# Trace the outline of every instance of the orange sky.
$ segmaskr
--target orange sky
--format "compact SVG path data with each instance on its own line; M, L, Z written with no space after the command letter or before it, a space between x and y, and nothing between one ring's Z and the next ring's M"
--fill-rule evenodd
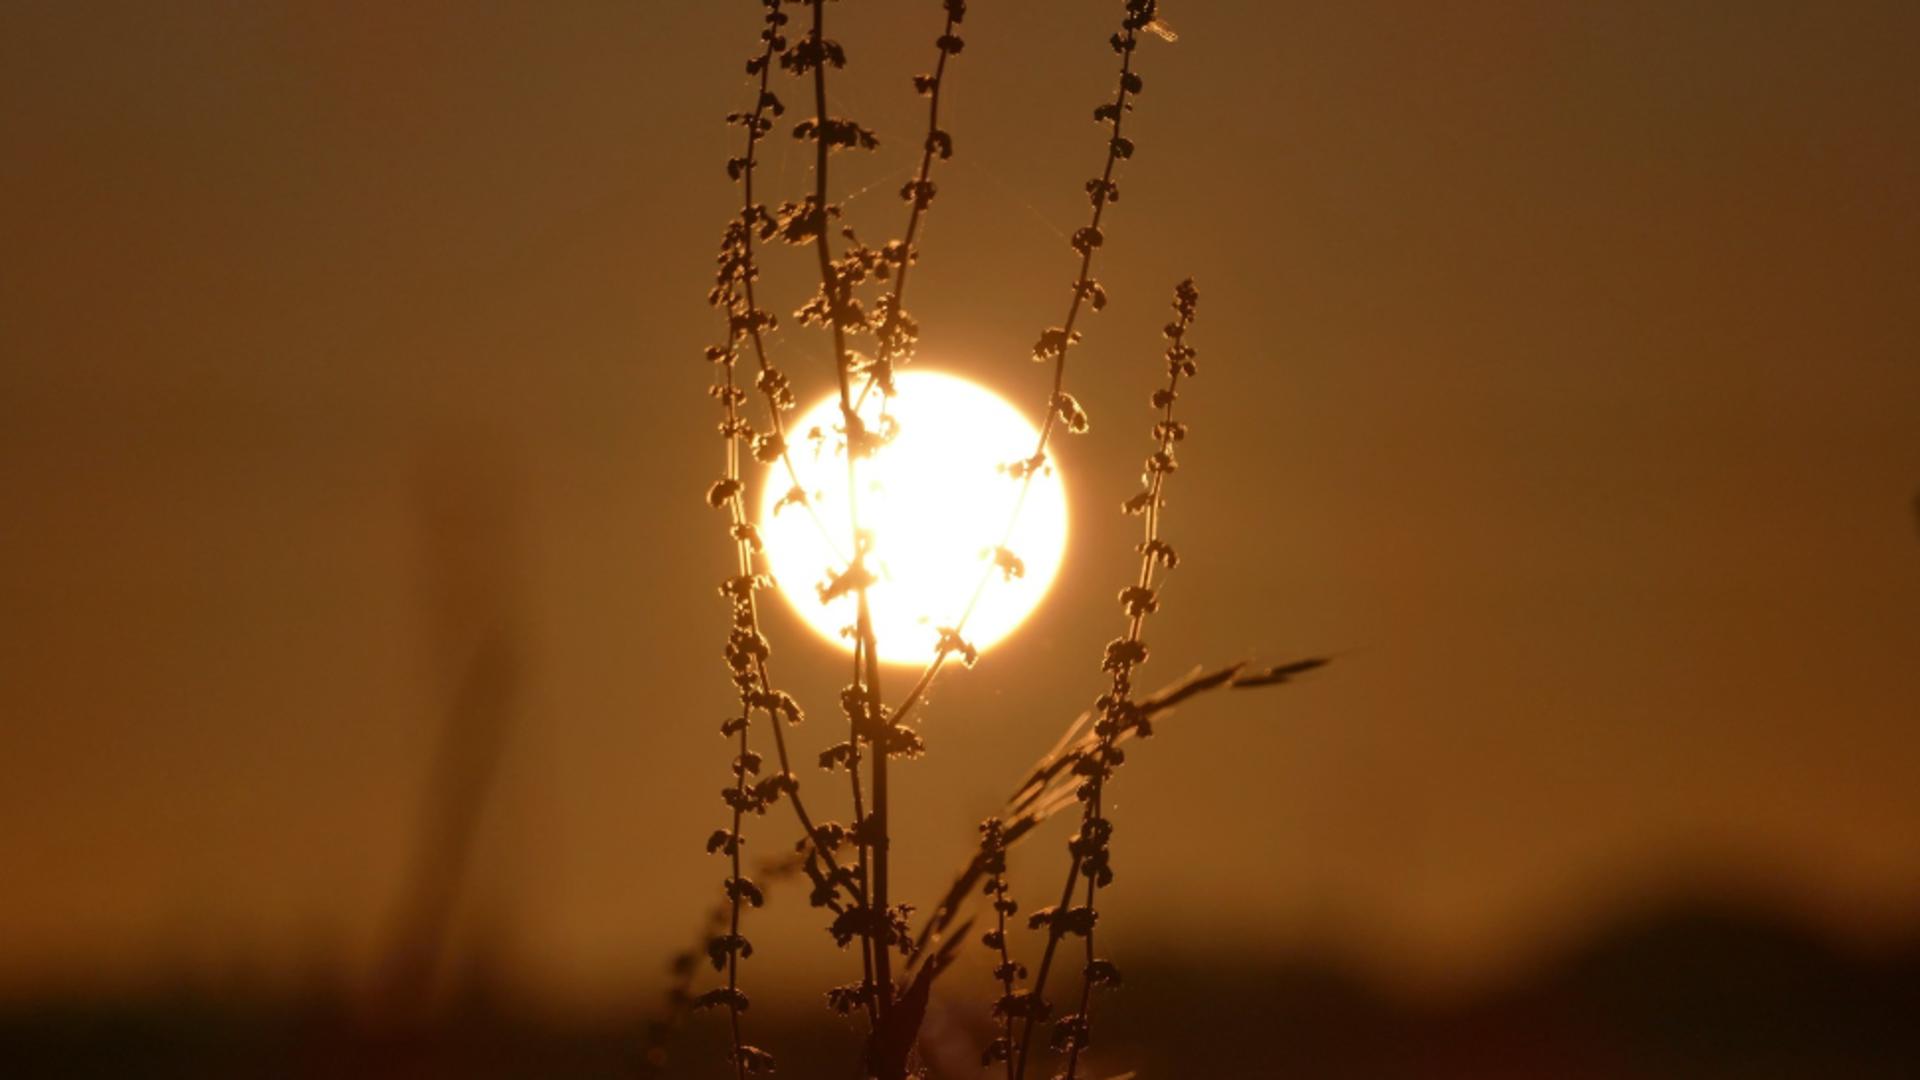
M1264 698L1195 707L1120 778L1113 922L1123 936L1335 943L1388 974L1431 985L1483 973L1639 893L1701 880L1766 891L1860 934L1911 923L1920 899L1920 180L1920 102L1910 64L1920 13L1912 4L1264 4L1193 1L1169 7L1180 42L1144 48L1145 89L1100 272L1115 305L1091 324L1070 381L1095 427L1060 450L1073 484L1075 550L1047 609L978 671L945 683L925 728L932 756L902 770L902 890L928 897L1013 777L1093 692L1132 538L1105 530L1143 451L1166 292L1184 274L1200 279L1202 376L1183 403L1193 427L1166 529L1185 555L1152 636L1157 676L1203 661L1338 652L1329 671ZM723 544L699 497L719 466L700 350L718 331L702 294L732 194L723 173L754 5L680 1L549 5L8 5L0 27L0 866L0 990L188 971L279 977L326 968L362 978L379 953L412 860L434 741L475 649L504 641L513 674L499 783L482 824L461 925L544 991L575 996L641 979L689 932L721 873L698 846L719 816ZM1024 403L1045 392L1026 347L1056 317L1100 136L1087 117L1109 82L1108 2L976 3L949 87L957 156L942 176L915 288L925 364L965 373ZM835 96L885 144L844 171L864 234L889 235L919 116L906 77L930 61L938 5L849 0L833 9L853 64ZM796 624L774 623L787 680L825 719L838 677L803 670L829 654ZM822 343L797 329L779 337L789 369L824 387ZM803 156L775 151L765 175L777 200L809 183ZM807 265L791 259L770 277L790 309Z

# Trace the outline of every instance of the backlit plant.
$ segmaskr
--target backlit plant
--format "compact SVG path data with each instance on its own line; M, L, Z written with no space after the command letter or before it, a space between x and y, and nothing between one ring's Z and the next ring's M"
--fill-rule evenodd
M834 941L860 955L858 977L825 990L830 1010L865 1018L864 1075L889 1080L917 1074L915 1048L933 984L968 940L991 949L998 992L989 1003L999 1033L981 1049L982 1064L1017 1080L1047 1051L1071 1080L1091 1039L1093 991L1120 983L1119 967L1095 953L1098 892L1112 881L1113 824L1102 812L1126 743L1152 734L1154 721L1183 700L1214 688L1270 685L1320 665L1315 659L1255 671L1234 665L1194 674L1154 693L1139 694L1133 680L1149 654L1143 631L1159 605L1158 584L1179 559L1161 531L1164 491L1186 432L1174 406L1198 364L1190 340L1199 297L1190 279L1175 288L1164 384L1152 393L1152 441L1139 490L1122 507L1143 522L1138 575L1119 592L1125 631L1103 649L1098 697L981 828L978 852L916 928L913 906L894 901L890 888L890 762L926 752L921 734L908 723L953 659L970 668L979 651L966 638L968 620L983 592L1024 570L1010 538L1034 476L1048 468L1055 433L1086 431L1088 414L1067 388L1068 361L1084 316L1107 307L1108 294L1092 273L1120 187L1117 174L1136 149L1123 126L1145 84L1136 66L1145 33L1172 37L1157 20L1156 0L1126 0L1109 44L1119 63L1112 96L1092 111L1104 131L1104 165L1086 184L1090 218L1068 241L1077 264L1063 321L1040 332L1031 355L1052 370L1031 453L1002 467L1019 492L999 544L984 552L970 604L939 633L933 656L896 704L887 704L868 592L877 583L856 494L860 469L895 433L883 405L895 392L895 373L914 359L920 329L905 305L925 220L939 192L934 175L956 146L941 120L942 90L963 47L964 0L942 0L932 69L912 79L927 108L917 171L898 191L907 213L899 235L874 247L846 227L831 184L834 155L873 150L880 137L856 120L829 112L829 80L849 59L827 32L825 0L760 0L763 27L746 69L756 88L749 107L726 118L741 131L741 151L725 163L742 203L723 233L710 300L726 317L725 338L707 350L724 447L723 468L706 501L725 515L735 563L720 589L730 616L724 655L736 702L720 729L732 745L723 821L706 846L728 863L723 896L700 949L722 982L696 995L690 959L677 967L676 992L686 1007L725 1011L735 1076L771 1075L775 1056L747 1038L742 964L755 953L746 926L771 876L802 875ZM852 597L851 660L839 701L847 738L818 754L818 767L847 776L846 822L819 817L793 762L784 729L803 720L801 705L776 683L758 595L771 584L745 497L749 458L787 489L781 502L827 529L795 470L786 415L797 404L792 382L770 355L769 336L779 320L758 295L760 258L777 246L810 254L818 284L793 317L829 340L847 474L848 549L840 549L817 589L821 603ZM1008 853L1044 820L1078 806L1081 821L1067 844L1065 882L1057 902L1020 918L1008 877ZM765 140L781 134L807 145L813 154L812 189L770 207L755 184ZM748 827L783 805L800 829L792 858L767 863L756 880L743 862ZM1080 939L1076 1007L1057 1014L1045 995ZM1038 937L1030 979L1016 936L1024 928ZM784 73L807 103L790 107L775 88ZM860 405L881 394L881 423L868 425Z

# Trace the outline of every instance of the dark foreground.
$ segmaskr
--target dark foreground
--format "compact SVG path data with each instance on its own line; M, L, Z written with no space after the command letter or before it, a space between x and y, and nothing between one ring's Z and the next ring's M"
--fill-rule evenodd
M1325 965L1299 960L1260 969L1212 962L1207 969L1135 959L1126 966L1128 986L1099 1005L1094 1079L1136 1070L1142 1079L1211 1077L1550 1078L1920 1078L1920 946L1873 955L1854 954L1788 922L1716 909L1679 908L1621 925L1510 986L1451 1007L1419 1007L1397 1002ZM370 1024L331 994L254 999L193 994L15 1004L0 1014L0 1077L417 1078L718 1076L720 1025L709 1017L676 1034L657 1068L647 1063L648 1017L638 1005L629 1017L601 1023L555 1023L473 996L430 1025ZM860 1041L853 1029L801 1005L753 1009L754 1039L780 1054L783 1078L850 1077ZM949 1011L931 1017L927 1035L938 1077L976 1077L980 1016Z

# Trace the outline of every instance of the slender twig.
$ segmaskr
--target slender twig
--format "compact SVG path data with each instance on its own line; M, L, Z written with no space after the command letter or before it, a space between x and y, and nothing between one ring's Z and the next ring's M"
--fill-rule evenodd
M752 951L741 930L744 907L762 902L760 888L740 871L744 814L762 814L785 794L805 829L812 857L824 861L835 889L848 884L801 800L781 726L799 719L799 710L790 697L774 690L766 661L770 650L760 628L755 592L764 582L753 566L762 542L745 509L740 446L749 440L758 459L786 455L779 412L792 404L790 391L766 358L760 330L774 321L752 298L754 231L770 218L753 197L752 181L759 142L783 108L766 87L772 57L786 45L781 29L787 19L776 0L763 0L766 11L761 54L748 62L748 71L760 75L755 108L728 117L748 131L744 155L729 161L729 170L743 185L743 209L725 232L711 302L728 313L728 341L707 351L721 371L711 392L721 402L724 416L720 429L726 443L724 475L707 494L710 505L727 510L737 572L721 588L734 610L726 653L741 711L722 728L739 739L732 767L735 782L723 795L731 810L730 828L716 831L707 844L709 851L725 851L731 863L726 888L729 910L726 934L709 942L709 958L726 973L726 986L699 998L699 1006L727 1005L736 1078L772 1071L772 1056L744 1042L741 1018L748 1001L740 986L740 960ZM747 397L735 381L743 339L752 341L760 369L759 386L767 402L771 435L755 435L740 411ZM756 710L764 713L773 730L781 772L757 781L762 759L750 749L748 733ZM843 907L830 892L821 902L838 910ZM855 902L865 904L865 889L856 889Z
M1084 306L1098 312L1106 303L1106 292L1091 275L1095 252L1105 240L1100 228L1107 206L1119 196L1114 177L1119 161L1131 157L1134 144L1122 135L1123 117L1132 107L1130 98L1140 92L1143 80L1131 68L1140 30L1154 21L1155 0L1128 0L1121 30L1110 41L1121 60L1114 99L1096 108L1095 117L1108 125L1107 152L1101 174L1085 185L1092 206L1089 223L1075 233L1069 244L1081 258L1064 324L1043 331L1034 348L1034 360L1053 363L1050 390L1033 453L1008 467L1020 485L994 553L1005 554L1030 493L1035 474L1046 467L1049 445L1057 424L1064 423L1071 432L1086 429L1086 413L1065 389L1068 352L1078 339L1075 327ZM894 712L894 722L902 722L924 699L951 656L966 648L961 636L992 579L997 563L990 561L983 567L965 606L939 642L934 655Z
M726 952L727 1002L735 1068L737 1080L745 1080L748 1070L748 1048L743 1036L741 1016L745 1002L739 987L739 964L744 940L741 935L742 912L746 897L738 883L744 880L741 869L742 819L747 803L746 792L749 759L748 731L752 709L743 703L738 732L738 752L733 765L735 780L730 835L724 845L730 860L730 874L727 891L730 911ZM737 455L737 441L729 439L730 455Z
M846 745L848 749L846 765L853 809L853 821L859 826L867 820L861 777L861 737L855 726L854 712L849 711L849 735ZM877 971L872 933L861 933L860 940L862 964L861 997L869 1014L870 1021L877 1021L879 1008ZM856 829L857 873L863 896L872 895L872 868L864 829ZM856 638L852 661L852 685L860 685L865 641Z
M1030 999L1020 994L1017 983L1027 975L1026 967L1012 958L1007 936L1007 919L1018 911L1006 878L1008 838L1002 820L994 816L982 824L981 854L987 879L986 892L994 898L995 927L983 936L983 942L997 953L998 961L992 973L1000 983L1002 993L991 1011L1000 1020L1001 1032L989 1045L981 1060L984 1067L998 1061L1003 1064L1007 1080L1014 1080L1015 1062L1012 1052L1015 1020Z
M1076 1078L1079 1052L1089 1039L1091 994L1094 985L1118 983L1118 969L1094 955L1097 889L1113 879L1108 857L1113 825L1102 815L1105 784L1122 760L1115 744L1122 735L1150 722L1132 700L1132 673L1148 656L1142 635L1148 617L1157 610L1156 575L1177 565L1177 555L1159 534L1166 478L1177 468L1173 446L1185 437L1186 427L1174 419L1173 410L1181 379L1195 374L1194 351L1185 341L1199 299L1190 279L1177 286L1173 305L1178 317L1165 327L1167 382L1150 399L1160 415L1153 429L1157 448L1144 463L1143 490L1122 504L1125 512L1144 517L1139 568L1133 584L1118 595L1127 619L1126 634L1107 645L1102 668L1111 676L1109 688L1095 704L1097 747L1072 770L1084 778L1078 792L1084 805L1080 831L1069 841L1069 866L1058 907L1035 912L1030 921L1035 928L1044 926L1049 933L1032 987L1033 1007L1027 1012L1015 1076L1023 1076L1030 1050L1033 1026L1045 1009L1042 997L1060 940L1071 933L1084 938L1086 953L1079 1009L1056 1022L1054 1043L1068 1053L1067 1080ZM1086 887L1083 906L1070 908L1076 884L1084 874Z
M807 0L811 13L811 30L781 56L782 65L799 75L811 75L814 117L795 128L795 136L815 142L814 190L800 205L790 205L780 229L790 242L814 246L821 288L816 300L801 309L801 320L821 322L830 331L846 454L848 519L852 546L850 562L820 594L823 603L850 592L856 601L854 679L843 699L849 722L849 757L856 760L863 737L875 751L870 756L872 799L867 812L856 817L853 833L862 865L863 931L871 941L863 950L863 960L871 959L870 971L863 975L863 988L878 1019L884 1021L891 1004L888 833L889 786L887 765L891 749L880 686L878 648L868 592L875 579L866 564L871 545L861 523L858 464L872 452L875 436L868 432L853 401L852 382L857 368L846 338L865 328L865 318L852 292L869 267L871 253L855 251L844 266L835 257L828 223L839 211L830 200L830 156L835 147L875 148L878 139L854 121L828 115L827 68L845 65L844 50L825 36L824 0ZM855 795L858 802L858 768L853 765Z
M885 264L892 267L892 290L877 301L882 315L876 331L877 353L854 404L858 409L876 384L889 395L894 368L910 359L917 337L917 327L904 306L909 273L919 257L916 242L925 213L938 192L931 178L935 161L952 157L952 136L940 127L940 112L948 58L962 50L964 43L956 32L966 13L966 0L942 0L947 17L936 43L938 57L932 73L914 76L915 88L928 97L927 127L916 177L901 188L901 196L909 205L908 219L899 239L885 246L880 253Z
M793 462L783 414L797 405L789 379L769 358L764 334L777 326L777 318L757 304L758 267L755 250L757 237L772 236L777 222L754 197L759 145L772 126L768 113L777 118L786 108L769 87L774 58L786 45L783 29L789 17L779 10L780 0L761 0L767 11L762 35L763 51L748 62L748 72L757 75L755 106L750 114L737 113L728 119L743 122L747 139L742 155L728 161L728 171L742 184L743 204L739 220L744 230L739 239L736 287L746 303L737 330L745 330L758 369L755 384L765 404L767 432L753 438L754 457L764 464L778 461L790 486L779 505L799 504L837 561L846 558L802 485Z
M741 873L742 822L746 810L764 811L766 799L758 783L750 788L748 778L759 771L759 758L749 749L748 734L754 710L754 699L737 676L741 713L725 726L739 739L732 766L734 785L722 795L731 810L730 829L715 833L708 843L708 851L724 850L730 860L730 874L724 886L729 903L728 934L709 943L709 954L717 966L725 964L726 987L702 998L703 1005L724 1002L728 1010L733 1062L737 1080L745 1080L750 1070L758 1074L764 1061L770 1070L770 1056L745 1042L741 1017L748 1001L739 986L739 960L751 947L741 933L743 909L749 903L760 903L763 894ZM739 404L744 396L735 385L736 349L727 347L717 388L726 417L721 429L726 441L725 474L708 498L729 510L739 572L726 591L733 602L735 627L729 645L730 661L740 641L742 613L751 611L753 534L741 528L744 518L739 478Z
M1024 778L1000 810L1002 843L1010 849L1053 816L1079 805L1074 767L1097 749L1103 739L1088 730L1095 714L1084 710L1071 721L1056 745L1027 771ZM1280 685L1331 662L1326 658L1311 658L1251 670L1244 662L1211 669L1197 668L1158 691L1133 701L1139 718L1151 722L1130 728L1113 740L1115 746L1125 744L1164 723L1178 707L1196 697L1220 689L1249 689ZM925 962L936 940L950 940L966 909L966 903L989 873L985 852L976 851L931 911L931 916L916 934L908 973Z
M1154 429L1159 448L1146 462L1147 490L1126 506L1144 515L1144 540L1139 546L1141 562L1135 586L1120 595L1129 617L1127 644L1138 647L1146 619L1158 607L1155 573L1177 565L1177 554L1160 536L1164 484L1175 468L1174 445L1185 438L1187 428L1173 417L1181 377L1195 374L1194 350L1184 342L1198 301L1190 278L1177 288L1174 306L1179 317L1165 329L1170 342L1166 355L1168 382L1151 400L1162 410ZM1095 922L1089 921L1085 937L1086 963L1076 1029L1069 1045L1067 1080L1075 1079L1080 1051L1090 1039L1091 992L1096 984L1118 982L1118 973L1110 963L1102 966L1095 956ZM1104 820L1101 815L1105 781L1117 762L1107 762L1118 727L1103 734L1101 758L1105 767L1093 773L1083 832ZM1110 876L1104 842L1097 855L1102 872L1087 874L1085 904L1090 912L1095 911L1096 892ZM1115 666L1112 696L1123 703L1131 693L1131 667L1144 660L1144 649L1137 658ZM1110 827L1100 832L1110 837Z
M648 1022L639 1075L650 1080L664 1076L670 1063L669 1048L675 1034L684 1024L689 1014L700 1005L691 989L701 953L712 951L712 943L729 922L731 901L723 901L708 910L690 947L672 955L668 964L670 979L663 1012ZM778 886L802 872L802 858L795 853L782 856L760 859L754 868L754 873L764 891L764 897L770 900Z

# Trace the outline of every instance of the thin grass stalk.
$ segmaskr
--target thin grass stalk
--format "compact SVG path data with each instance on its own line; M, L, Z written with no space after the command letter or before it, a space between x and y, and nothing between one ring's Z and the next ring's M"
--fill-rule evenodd
M1098 748L1102 738L1088 730L1094 713L1083 710L1069 724L1054 747L1030 768L997 815L1002 822L1000 842L1010 850L1053 816L1079 804L1074 768ZM1331 661L1322 656L1253 669L1244 661L1210 669L1201 667L1133 703L1138 718L1152 723L1135 725L1113 740L1117 747L1156 729L1183 703L1220 689L1238 690L1283 685L1295 677L1322 668ZM977 850L933 908L914 940L909 972L923 963L937 941L952 940L965 914L966 901L989 873L990 860L985 850Z
M875 1014L884 1023L892 998L888 892L889 743L880 688L877 641L871 615L869 589L876 579L866 565L869 543L861 523L858 486L859 463L875 446L853 403L852 384L856 365L846 337L865 323L852 291L867 268L858 252L844 269L835 259L828 224L839 211L830 200L830 154L837 147L875 147L878 139L855 122L828 115L826 71L845 64L844 52L825 36L824 0L808 0L812 27L803 39L781 56L782 64L800 76L811 75L814 104L814 119L795 128L796 137L812 139L816 149L813 193L788 215L787 238L794 243L811 243L816 254L820 284L819 297L801 310L802 321L819 321L830 331L846 449L848 518L853 547L850 564L819 594L823 603L850 592L856 599L854 680L842 702L847 706L851 752L856 756L863 737L875 748L870 761L872 802L856 820L853 832L863 865L862 891L867 900L861 929L870 940L862 955L872 961L862 989L877 1000Z
M909 205L908 219L899 239L879 251L873 265L883 278L891 271L891 289L878 299L879 317L874 330L876 353L857 398L849 402L847 375L853 371L841 340L836 342L842 413L851 431L868 393L878 384L883 395L882 426L895 368L910 359L918 328L905 309L906 288L918 255L916 245L922 221L937 191L931 179L934 161L952 156L952 137L939 126L940 107L948 59L964 46L955 31L965 16L965 0L942 0L946 18L936 42L937 58L932 74L915 78L916 88L928 96L928 118L918 170L900 192ZM860 628L855 647L856 683L866 686L868 719L885 726L872 760L873 822L859 834L872 839L872 875L868 877L868 845L860 847L862 878L872 898L872 909L882 923L889 923L889 759L895 718L886 717L878 666L877 645L867 605L866 579L863 574L858 594ZM884 1019L894 1000L889 943L872 935L862 939L863 959L872 978L878 981L879 1012ZM850 737L850 770L859 822L859 739ZM849 503L858 550L859 525L852 494L855 481L853 442L849 441ZM816 197L824 206L826 146L824 138L818 148ZM824 64L815 68L816 113L824 119ZM824 230L819 239L823 278L832 272L830 251ZM815 33L821 33L821 5L814 0ZM865 678L860 666L864 654Z
M743 817L750 810L762 813L780 787L748 782L760 770L760 760L748 745L754 705L750 679L741 677L743 621L750 626L755 620L752 603L752 557L757 540L749 528L744 530L744 505L740 494L739 405L744 396L734 381L738 350L730 346L726 348L716 389L726 417L720 429L726 441L725 474L708 499L728 508L735 548L737 576L721 591L730 598L735 620L728 651L739 693L739 715L723 726L723 733L737 736L737 751L731 766L735 782L721 794L731 811L730 827L708 839L708 852L721 850L729 857L730 873L724 885L729 909L727 934L709 941L709 955L716 967L725 967L726 987L703 996L702 1006L724 1003L728 1010L732 1060L738 1080L771 1069L771 1056L745 1042L741 1017L748 1003L739 983L739 962L752 948L741 932L744 907L763 903L763 893L742 873Z
M1065 388L1068 353L1079 337L1075 327L1084 306L1099 312L1107 303L1105 290L1091 275L1095 252L1105 241L1100 227L1108 204L1118 200L1119 190L1113 179L1119 162L1132 156L1134 145L1122 133L1124 115L1132 108L1130 98L1140 92L1143 82L1132 66L1139 30L1155 22L1156 0L1128 0L1121 28L1109 41L1121 58L1114 99L1096 108L1095 117L1108 125L1107 152L1100 176L1085 185L1091 204L1089 224L1075 232L1069 243L1080 259L1064 324L1043 331L1033 349L1034 360L1053 364L1050 390L1033 453L1007 468L1018 481L1018 492L999 541L955 623L943 629L935 654L894 712L895 722L903 721L925 698L951 655L970 652L962 634L997 569L1010 578L1024 571L1016 555L1007 549L1031 490L1035 473L1046 466L1048 448L1057 424L1064 423L1070 432L1084 431L1088 424L1086 413Z
M922 222L938 190L931 179L935 160L946 160L953 154L952 136L940 126L940 112L948 59L961 51L965 42L955 33L966 15L966 0L941 0L946 19L936 43L937 59L932 73L914 76L914 86L928 98L927 126L916 176L902 187L901 196L909 205L908 219L899 239L886 245L880 253L884 268L892 266L892 290L879 299L880 320L875 330L876 356L853 406L858 409L876 384L890 396L892 375L897 366L910 360L917 337L917 326L904 307L909 274L919 258L916 243Z
M738 726L738 750L733 765L735 780L730 835L725 845L730 861L730 874L727 887L730 908L726 955L727 996L732 1054L737 1080L746 1080L749 1067L749 1048L744 1039L741 1018L746 1002L739 985L739 965L742 953L747 947L741 934L742 910L748 898L738 884L744 880L741 867L742 820L747 804L746 789L751 752L748 740L752 709L743 696ZM738 478L738 439L729 437L727 441L727 475ZM736 540L736 546L743 572L750 573L752 554L744 540ZM734 394L729 393L726 398L729 421L737 419ZM734 362L730 359L726 365L726 388L733 391ZM736 526L740 520L740 497L737 493L730 502Z
M849 727L847 769L854 823L862 827L867 820L861 777L862 754L860 750L861 736L857 730L853 712L849 711ZM862 967L861 998L869 1017L870 1025L877 1024L880 1014L878 979L873 936L864 932L860 937ZM856 828L857 873L863 896L871 896L872 870L865 828ZM852 657L852 686L862 685L864 640L856 639Z
M708 358L721 369L711 393L722 403L723 419L720 430L726 444L723 476L708 493L709 504L728 511L730 536L735 548L735 574L721 588L734 613L725 654L739 699L739 714L723 725L723 733L737 737L733 785L721 794L731 810L730 825L709 837L708 852L723 851L729 858L727 933L708 941L709 958L726 973L726 985L695 1000L696 1007L727 1006L733 1063L738 1080L772 1071L772 1055L745 1043L741 1016L749 1002L740 985L740 963L753 949L741 931L745 907L761 905L765 895L740 869L745 813L764 814L784 793L792 804L817 858L826 862L833 882L845 884L801 800L782 731L782 722L798 722L801 713L791 697L774 690L768 667L769 646L760 630L755 592L766 582L753 566L762 541L746 513L740 446L749 442L760 461L785 452L778 413L792 402L784 381L767 361L760 332L774 320L754 301L750 286L756 274L753 250L754 231L769 217L753 197L752 180L759 142L783 108L766 87L773 55L785 45L781 28L787 20L775 0L767 0L762 52L747 65L760 76L754 109L728 117L748 131L744 156L729 161L729 172L743 184L743 209L725 232L711 302L729 315L727 343L708 349ZM767 402L773 440L755 433L740 411L747 397L736 383L742 340L752 340L761 370L758 384ZM781 771L756 781L762 762L748 743L754 711L763 712L772 727ZM829 895L824 904L839 910L845 906ZM854 902L865 903L862 890Z
M760 0L766 10L762 52L748 62L748 73L758 76L755 105L751 114L736 114L728 119L745 118L746 144L741 156L728 160L728 173L742 185L743 203L740 220L745 229L740 242L738 288L746 304L743 327L758 369L755 384L765 404L767 431L752 440L753 456L763 464L779 463L790 487L776 508L795 503L807 514L836 559L845 557L799 481L783 416L797 405L789 379L769 358L764 334L777 326L776 316L758 305L756 290L758 275L755 240L772 236L778 223L754 197L759 145L772 126L767 114L776 118L785 112L785 106L769 87L774 58L787 46L783 31L789 17L780 10L781 0Z
M763 463L780 460L793 486L787 499L800 504L832 547L837 547L797 480L781 415L795 404L789 381L769 360L763 334L778 323L774 315L759 306L754 288L758 278L756 239L772 235L777 222L756 199L754 185L761 142L785 107L769 88L774 58L787 47L783 29L789 18L780 9L780 0L761 0L765 11L761 53L747 61L748 74L758 76L753 110L728 117L746 130L746 143L742 155L728 161L728 173L742 185L742 208L723 248L717 299L729 312L730 340L723 358L732 365L743 337L751 346L758 372L755 382L765 404L768 432L756 435L746 430L739 415L729 413L728 424L749 440L755 459ZM802 800L779 718L797 719L800 713L773 691L765 645L759 631L757 602L750 594L745 601L751 622L747 628L759 642L751 651L755 688L772 726L781 773L794 778L789 800L809 841L815 837L816 827ZM757 529L748 521L743 503L732 504L734 539L758 550ZM737 467L728 475L735 483L732 494L745 495ZM830 868L836 869L831 850L817 851ZM742 576L751 574L751 561L741 567ZM726 385L735 386L730 366Z
M1160 536L1164 484L1176 467L1174 445L1185 438L1187 428L1173 417L1181 378L1195 375L1194 350L1185 341L1199 299L1190 278L1177 286L1174 307L1179 317L1167 326L1167 384L1151 398L1162 412L1154 428L1159 448L1146 460L1147 489L1124 507L1144 517L1140 567L1135 586L1121 593L1121 601L1129 617L1126 653L1113 668L1113 708L1117 714L1132 695L1132 668L1146 659L1141 635L1147 619L1158 607L1156 572L1173 568L1178 557ZM1068 1044L1067 1080L1075 1080L1081 1050L1090 1042L1090 1006L1094 986L1117 984L1120 976L1112 964L1095 958L1096 900L1098 889L1112 876L1106 860L1111 827L1100 826L1105 783L1119 762L1107 761L1120 728L1118 722L1103 734L1098 758L1105 767L1095 770L1089 780L1090 791L1081 832L1095 831L1101 837L1099 850L1088 857L1099 859L1099 872L1086 873L1085 905L1090 915L1085 934L1086 965L1078 1014Z
M724 900L708 909L690 947L673 954L667 966L670 978L662 1014L648 1022L638 1074L649 1079L663 1077L670 1062L669 1047L675 1035L693 1011L701 1006L691 990L701 955L712 951L712 942L729 923L731 902ZM759 859L753 871L764 891L764 896L770 899L778 886L801 873L803 859L795 853Z
M1066 1080L1075 1080L1080 1050L1089 1042L1091 992L1096 985L1117 985L1120 975L1113 964L1094 955L1098 889L1112 880L1109 848L1113 825L1102 815L1105 784L1124 759L1115 742L1130 732L1148 733L1150 721L1132 700L1132 675L1148 654L1142 635L1149 616L1158 610L1157 575L1176 566L1179 557L1160 535L1165 483L1177 466L1173 447L1186 436L1186 428L1172 415L1181 379L1196 374L1195 351L1184 341L1196 311L1198 296L1190 279L1177 285L1173 305L1178 317L1165 327L1167 382L1150 400L1160 415L1153 428L1157 449L1146 459L1142 491L1123 503L1125 513L1142 515L1144 538L1138 546L1140 565L1133 584L1118 595L1127 620L1126 634L1107 645L1102 667L1111 677L1109 689L1094 704L1096 748L1073 766L1074 773L1084 777L1078 792L1084 806L1080 830L1069 842L1069 866L1058 906L1033 913L1031 926L1047 928L1047 940L1031 991L1033 1001L1023 1029L1016 1077L1024 1076L1035 1023L1045 1011L1043 995L1060 940L1073 933L1083 938L1086 952L1079 1010L1056 1021L1053 1044L1068 1054ZM1079 908L1070 907L1075 887L1084 874L1085 900Z
M1018 912L1017 902L1012 898L1006 876L1008 837L1001 818L991 817L981 825L981 852L987 877L985 893L993 897L995 927L983 936L983 943L997 952L998 960L992 973L1002 991L991 1012L1000 1022L1000 1034L990 1042L982 1057L982 1067L990 1067L996 1062L1002 1063L1007 1080L1015 1077L1015 1061L1012 1053L1015 1020L1025 999L1019 993L1018 982L1026 977L1026 968L1012 958L1007 935L1008 918Z

